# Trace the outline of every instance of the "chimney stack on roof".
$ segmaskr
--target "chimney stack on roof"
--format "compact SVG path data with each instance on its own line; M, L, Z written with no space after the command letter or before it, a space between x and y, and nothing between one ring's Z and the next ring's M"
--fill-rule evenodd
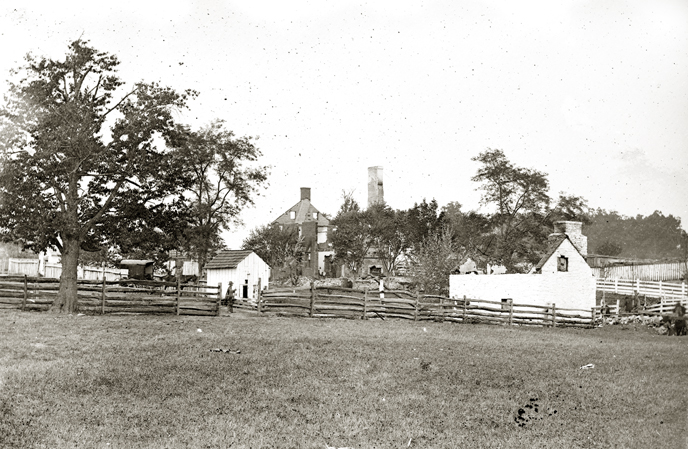
M301 193L301 200L311 200L311 188L305 187L303 187L300 189Z
M582 222L574 221L558 221L554 223L554 233L550 234L548 239L550 242L555 241L565 234L573 244L583 256L587 255L587 237L582 234Z
M378 203L384 203L383 176L382 172L383 168L380 166L368 167L368 207Z

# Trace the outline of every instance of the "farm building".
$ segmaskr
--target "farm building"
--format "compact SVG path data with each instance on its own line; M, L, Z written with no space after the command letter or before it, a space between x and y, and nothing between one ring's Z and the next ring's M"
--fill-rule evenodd
M595 306L595 296L596 288L594 276L584 257L587 250L587 238L581 234L581 222L555 222L555 232L549 236L549 250L529 274L508 274L489 276L450 275L450 296L456 298L466 297L472 299L481 299L493 301L512 299L514 303L548 306L555 304L557 308L589 309Z
M270 268L257 254L250 250L222 250L205 266L207 285L213 285L222 284L222 296L225 297L230 282L232 282L236 297L243 298L256 298L259 284L261 289L269 287Z

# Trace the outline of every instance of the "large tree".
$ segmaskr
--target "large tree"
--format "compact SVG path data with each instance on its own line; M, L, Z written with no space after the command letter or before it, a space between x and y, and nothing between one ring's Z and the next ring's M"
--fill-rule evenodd
M405 211L395 210L383 203L377 203L372 205L366 210L367 220L369 224L368 230L376 256L383 265L385 272L393 275L402 256L406 254L410 246L405 230L407 225L407 214Z
M245 206L253 204L253 196L267 179L267 167L254 165L261 154L251 137L236 138L232 131L226 130L223 121L217 120L196 132L185 130L181 133L184 138L180 139L178 155L179 164L187 169L193 184L189 191L191 196L192 210L191 218L186 231L186 241L187 251L197 259L200 269L215 251L223 245L220 233L238 220L239 213Z
M417 250L413 252L411 259L412 264L411 271L414 280L417 286L428 294L449 296L449 280L452 270L457 267L466 255L465 249L459 247L452 237L452 233L448 228L442 231L431 235L426 238Z
M424 198L421 203L415 203L414 206L405 212L405 216L404 231L409 247L417 252L424 243L427 238L441 234L443 229L444 219L444 211L440 210L437 202L434 198L429 202Z
M343 192L343 202L335 218L331 221L332 229L330 240L332 244L332 248L335 253L335 259L346 266L351 272L358 275L363 264L365 258L373 247L374 242L370 232L370 227L369 214L361 210L358 204L353 198L351 193Z
M73 312L77 307L77 266L81 249L96 250L112 240L113 235L129 229L153 236L155 227L161 230L186 212L181 194L188 186L182 168L175 164L167 145L176 136L173 111L184 108L190 92L180 93L158 85L139 83L123 92L124 83L117 75L118 58L90 47L86 41L78 40L70 44L65 59L59 60L27 56L27 64L15 73L22 78L10 84L5 103L0 110L3 166L0 181L0 216L3 238L14 240L37 252L51 246L60 250L63 267L59 291L51 310Z
M479 189L483 191L481 204L493 207L494 211L490 217L493 238L486 240L485 245L489 246L491 258L507 267L510 271L522 271L527 264L536 262L542 239L542 226L547 220L550 202L548 191L549 185L546 174L534 169L518 167L508 160L502 150L488 149L472 159L482 164L472 180L481 183Z

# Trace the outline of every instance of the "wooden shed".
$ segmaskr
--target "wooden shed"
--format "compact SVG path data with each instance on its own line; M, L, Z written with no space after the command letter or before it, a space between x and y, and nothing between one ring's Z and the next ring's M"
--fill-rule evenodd
M232 282L235 293L235 297L248 299L257 297L259 284L263 290L269 286L270 268L255 252L249 250L222 250L205 266L207 282L210 285L222 284L222 296L225 297L230 282Z

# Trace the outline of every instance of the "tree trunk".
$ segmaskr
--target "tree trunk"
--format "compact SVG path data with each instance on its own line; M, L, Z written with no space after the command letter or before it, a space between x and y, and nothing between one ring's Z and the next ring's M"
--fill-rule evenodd
M72 313L76 312L78 308L77 297L77 272L80 247L80 242L76 239L65 239L63 246L63 252L61 256L62 272L60 278L60 284L58 294L50 310L55 313Z

